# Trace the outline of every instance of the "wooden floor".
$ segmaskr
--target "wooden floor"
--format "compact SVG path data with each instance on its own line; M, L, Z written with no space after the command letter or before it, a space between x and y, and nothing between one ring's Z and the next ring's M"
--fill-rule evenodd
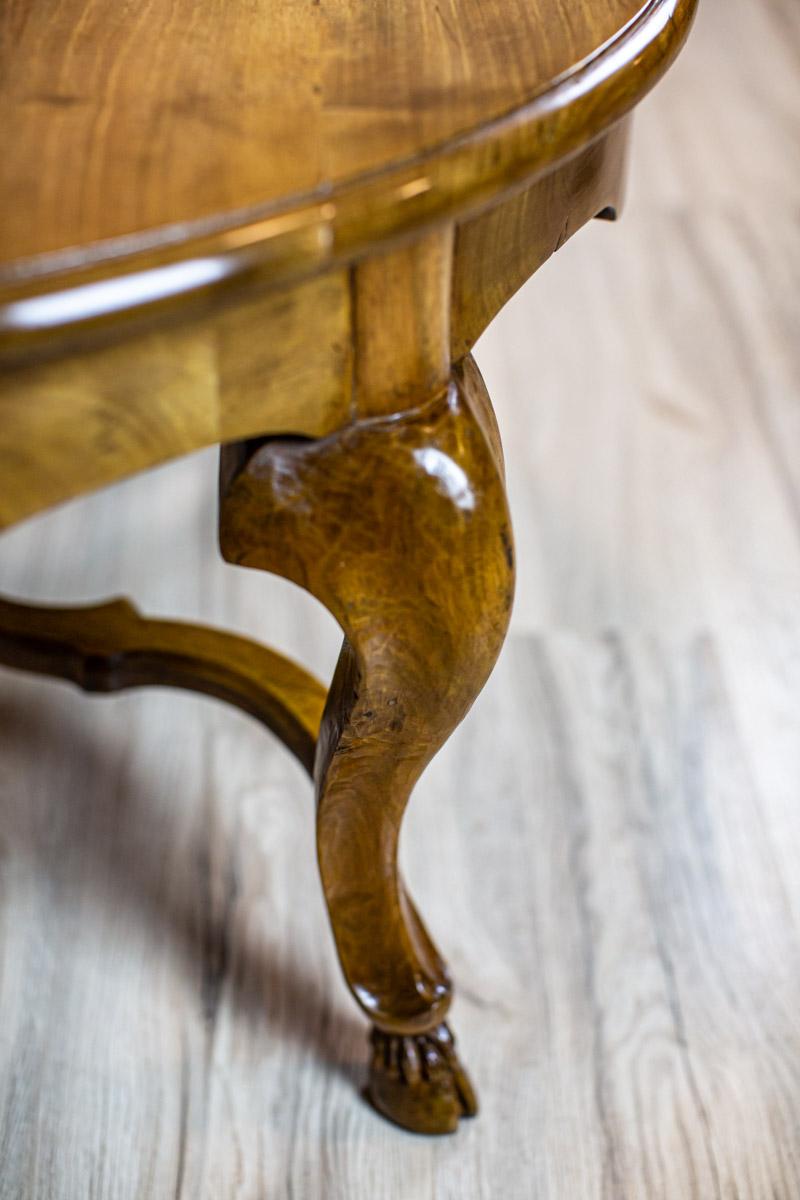
M299 767L253 723L215 703L165 691L100 700L5 672L0 677L0 1199L113 1200L174 1196L188 1200L796 1200L800 1193L800 160L800 9L795 0L705 0L688 51L638 119L627 214L620 227L596 224L564 248L500 317L477 351L504 430L522 573L512 635L497 671L471 716L425 777L407 823L404 858L420 904L450 958L460 990L453 1021L482 1097L483 1113L451 1139L430 1142L388 1127L359 1101L365 1029L339 978L314 867L312 799ZM202 454L19 527L0 543L0 589L39 598L86 598L132 590L150 611L199 616L265 637L327 674L339 648L333 621L288 585L221 565L214 550L214 455Z

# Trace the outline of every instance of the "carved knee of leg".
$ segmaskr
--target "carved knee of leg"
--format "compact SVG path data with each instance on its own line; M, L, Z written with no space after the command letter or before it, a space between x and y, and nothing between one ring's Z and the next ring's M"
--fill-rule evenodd
M223 554L233 561L283 574L316 595L340 621L346 641L323 719L317 755L318 841L322 877L340 957L353 993L375 1022L391 1032L412 1033L436 1027L449 1004L450 985L441 960L404 891L397 869L397 842L403 811L418 776L470 707L494 664L506 631L513 594L513 551L498 439L488 398L474 364L466 359L443 394L401 415L358 422L320 441L269 440L246 454L232 452L224 465L220 531Z

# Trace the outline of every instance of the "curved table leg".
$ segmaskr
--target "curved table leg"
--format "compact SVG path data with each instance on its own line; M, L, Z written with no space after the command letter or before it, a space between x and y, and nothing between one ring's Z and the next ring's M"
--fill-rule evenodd
M505 636L513 596L513 553L498 437L488 397L471 358L455 368L449 388L424 406L396 416L364 419L321 441L282 439L231 446L222 451L220 541L227 560L284 575L315 594L342 624L345 640L322 720L316 759L318 850L322 881L340 960L351 991L374 1025L369 1097L383 1113L409 1129L431 1133L452 1131L461 1116L475 1112L475 1099L445 1022L452 991L448 974L403 886L397 866L398 835L407 800L422 771L466 713L488 677Z

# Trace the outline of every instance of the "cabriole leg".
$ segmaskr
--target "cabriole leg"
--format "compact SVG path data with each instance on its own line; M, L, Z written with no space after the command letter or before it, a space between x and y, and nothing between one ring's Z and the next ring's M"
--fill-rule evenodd
M322 720L315 765L319 859L322 881L339 956L350 989L373 1024L369 1095L381 1112L409 1129L431 1133L448 1132L475 1109L474 1097L445 1021L452 990L447 971L404 888L397 862L399 830L410 794L423 769L466 714L492 669L506 632L513 596L513 551L499 443L491 407L476 367L469 357L455 368L449 386L426 403L396 416L367 418L321 441L274 440L226 448L222 458L220 531L222 552L228 560L283 575L310 591L326 605L342 626L345 639Z

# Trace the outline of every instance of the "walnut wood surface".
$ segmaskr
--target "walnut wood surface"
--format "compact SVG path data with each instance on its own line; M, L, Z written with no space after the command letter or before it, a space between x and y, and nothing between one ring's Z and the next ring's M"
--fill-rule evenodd
M17 673L0 673L0 929L0 1193L4 1200L315 1198L330 1200L600 1200L794 1200L800 1193L800 1064L798 918L800 911L800 586L797 287L800 268L793 145L800 113L800 13L794 0L706 0L688 53L636 122L629 208L620 230L597 226L568 246L483 337L477 353L504 431L521 568L511 640L476 708L427 770L403 824L403 858L427 922L449 954L458 991L452 1015L482 1101L481 1116L449 1144L402 1136L354 1101L364 1055L364 1027L338 980L318 892L306 779L273 740L222 707L168 692L96 702ZM208 453L30 522L0 539L0 573L7 590L47 597L136 587L158 610L207 610L217 620L257 629L260 615L324 676L338 647L327 613L279 579L217 564L208 535Z
M357 265L352 274L352 313L354 364L352 408L361 417L401 411L444 388L449 380L451 364L450 348L451 288L454 232L452 226L444 226L395 250L374 254Z
M12 340L44 322L69 324L88 304L120 304L120 293L83 293L80 304L30 305L30 294L121 272L128 282L126 304L138 304L144 289L175 297L262 269L273 279L361 254L378 243L432 222L475 211L508 188L544 172L598 136L641 98L678 52L693 14L696 0L581 0L566 11L556 0L452 0L445 6L411 0L399 6L335 0L316 5L232 2L216 10L190 0L120 8L99 0L64 0L59 6L15 0L0 15L0 122L13 131L0 165L0 257L8 302L0 314L0 326ZM136 272L190 259L194 269L131 279Z
M454 253L451 310L451 354L454 361L466 353L511 296L578 228L597 215L617 216L622 209L629 121L623 121L568 162L524 190L459 226Z
M380 1031L371 1070L372 1101L397 1122L421 1132L449 1132L476 1107L471 1089L457 1061L448 1030L439 1028L450 1005L451 987L447 971L405 891L396 862L400 825L411 790L427 764L467 712L491 670L505 634L513 596L513 551L498 442L489 401L474 363L468 358L445 391L423 406L399 416L363 420L327 439L313 442L266 441L256 448L232 447L222 453L220 537L223 554L230 561L283 575L315 594L339 620L345 640L322 721L316 764L318 853L324 890L342 967L355 998Z
M102 0L28 0L4 4L0 29L3 126L15 132L2 157L3 218L0 257L4 262L289 198L411 158L523 105L616 36L644 6L641 0L608 0L572 4L568 21L554 0L506 0L489 4L458 0L436 8L415 0L396 5L328 0L319 5L233 0L218 9L189 0L119 7Z
M0 14L0 116L16 135L0 169L0 449L5 469L1 520L9 524L45 505L210 442L222 442L220 543L228 560L284 575L320 598L346 635L316 741L317 841L322 882L344 975L373 1026L369 1094L376 1108L407 1129L448 1133L477 1106L446 1021L452 993L448 972L400 880L397 858L401 821L414 784L483 688L505 636L513 595L514 563L498 430L469 346L506 299L580 223L620 202L626 115L668 65L686 34L696 0L580 0L566 15L555 0L452 0L449 11L414 0L380 10L365 0L332 0L301 7L261 0L211 9L184 0L119 10L97 0L66 0L54 11L41 0ZM123 604L88 611L83 634L77 614L29 613L0 603L0 655L13 665L60 674L94 689L163 681L227 697L271 725L308 767L319 714L321 689L291 665L221 634L142 621Z
M508 298L572 232L605 207L620 207L627 127L623 122L570 161L456 229L445 225L410 243L289 288L256 292L222 306L190 305L173 321L155 313L141 330L106 321L80 335L80 347L66 353L58 330L42 332L23 351L17 345L0 376L0 452L7 485L0 490L0 529L62 500L202 446L271 432L323 437L354 415L394 411L445 383L451 362L461 357Z
M451 15L414 4L392 7L374 29L359 4L338 14L330 4L288 10L263 0L253 6L225 5L225 36L209 51L215 17L208 8L159 20L159 10L109 9L97 0L66 0L56 9L11 3L0 12L0 110L15 133L0 160L0 279L7 266L0 305L0 456L4 469L0 529L53 504L201 446L273 432L323 436L358 412L386 412L441 382L502 303L569 233L619 196L622 133L611 125L642 96L681 48L695 0L617 0L573 6L567 22L552 0L519 6L458 0ZM258 174L258 203L283 196L280 214L242 214L250 168ZM375 312L387 302L395 307L395 324L364 336ZM311 200L290 166L319 173L321 193ZM298 125L290 147L276 132L294 113ZM204 206L218 224L197 229L193 204ZM116 221L135 233L121 244L110 243ZM308 84L311 108L290 106ZM71 247L60 259L40 255L62 243ZM354 80L364 89L358 107L352 103ZM311 269L326 272L315 280L296 278ZM395 248L396 237L411 232L414 240ZM280 105L270 98L292 80ZM440 335L449 322L450 351Z
M235 705L269 727L311 773L326 690L313 677L291 661L254 642L218 630L177 622L143 619L129 602L122 599L94 606L59 608L20 604L0 597L0 664L29 672L61 677L89 692L110 692L156 684L204 693Z
M188 312L177 325L167 321L118 340L104 332L103 340L68 354L60 354L57 338L47 338L32 360L0 368L0 458L3 474L0 489L0 530L34 512L203 446L259 434L270 430L320 436L343 424L350 415L352 376L350 285L347 272L332 272L289 289L270 292L209 312Z

